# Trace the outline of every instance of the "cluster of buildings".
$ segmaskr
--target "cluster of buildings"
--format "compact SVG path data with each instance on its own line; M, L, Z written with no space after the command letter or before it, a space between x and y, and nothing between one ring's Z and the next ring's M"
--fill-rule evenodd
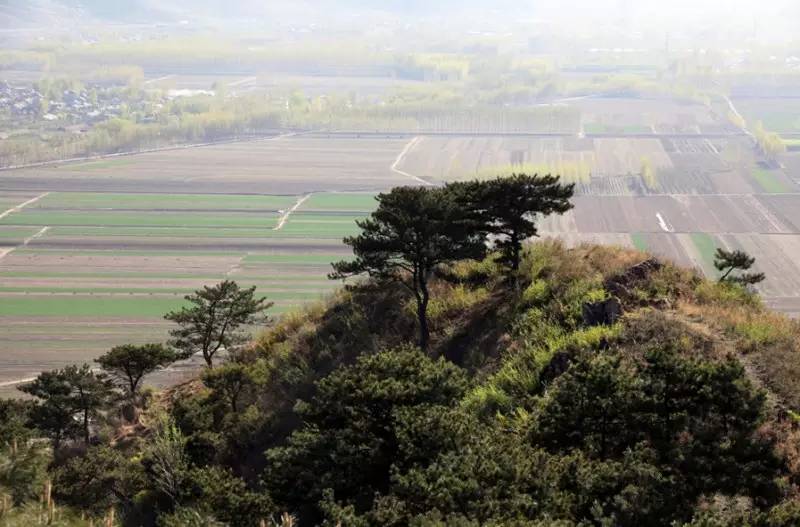
M124 100L123 95L116 91L100 87L94 87L78 91L67 89L54 94L52 89L48 95L42 93L34 86L15 86L5 81L0 81L0 111L14 122L27 122L41 120L73 125L78 124L89 125L122 115L123 109L135 112L142 103L134 103Z

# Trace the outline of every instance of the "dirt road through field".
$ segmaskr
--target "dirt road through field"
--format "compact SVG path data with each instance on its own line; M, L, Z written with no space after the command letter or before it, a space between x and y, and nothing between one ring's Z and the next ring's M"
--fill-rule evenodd
M18 212L25 208L25 207L34 203L45 197L51 193L46 192L29 200L6 211L0 214L0 219L1 219L13 213Z
M289 209L284 213L279 222L273 230L281 230L284 226L288 220L291 214L296 211L299 207L314 194L310 193L302 197Z
M427 181L402 170L398 169L398 167L405 157L422 139L421 137L414 137L404 148L395 160L391 167L392 172L393 172L412 179L426 186L432 186L433 184Z

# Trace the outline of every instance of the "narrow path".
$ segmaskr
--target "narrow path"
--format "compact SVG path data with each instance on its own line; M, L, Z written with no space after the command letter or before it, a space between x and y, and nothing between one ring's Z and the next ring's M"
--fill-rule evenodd
M148 80L142 84L147 85L161 81L167 80L176 76L175 74L171 74L160 77Z
M28 378L22 379L3 382L0 382L0 388L10 387L31 382L32 382L37 379L35 377L33 378Z
M10 387L28 383L35 381L39 377L31 377L29 378L17 379L15 380L0 382L0 388ZM95 373L100 372L100 368L92 368L91 371Z
M0 219L4 218L9 215L16 212L20 211L27 206L36 202L50 194L50 192L46 192L29 200L6 211L0 214Z
M23 247L26 246L32 241L44 235L50 228L49 226L46 226L33 235L25 239L21 245L19 246Z
M291 214L297 210L301 205L313 195L313 193L310 193L303 196L289 209L285 212L279 221L278 225L272 229L276 231L282 229L288 220Z
M42 236L49 230L50 226L45 226L35 234L23 240L23 241L20 245L0 250L0 261L6 256L11 253L18 248L27 246L30 242Z
M253 83L257 81L257 77L253 76L251 76L228 84L229 87L234 87L253 82Z
M667 222L664 218L661 213L657 213L656 216L658 220L660 226L662 230L669 233L674 232L674 230Z
M421 137L418 136L413 138L410 142L406 144L404 148L397 157L391 167L391 171L414 180L426 186L432 186L434 184L397 168L411 149L417 145L421 141Z

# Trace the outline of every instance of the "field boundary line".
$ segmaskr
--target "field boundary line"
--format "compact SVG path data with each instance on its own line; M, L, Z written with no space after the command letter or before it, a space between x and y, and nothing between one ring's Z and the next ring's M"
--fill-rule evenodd
M281 230L284 226L288 220L291 214L297 210L301 205L313 195L313 193L308 193L298 199L296 203L284 213L279 222L277 226L273 228L274 231Z
M176 151L204 147L219 146L228 144L247 143L265 141L271 141L314 133L313 131L292 131L278 134L241 137L237 137L200 143L187 143L129 151L76 157L0 167L0 172L34 168L50 167L65 164L77 164L94 161L154 153Z
M397 157L391 167L391 171L414 180L426 186L432 186L434 184L397 168L411 149L417 145L422 139L420 136L416 136L409 141Z

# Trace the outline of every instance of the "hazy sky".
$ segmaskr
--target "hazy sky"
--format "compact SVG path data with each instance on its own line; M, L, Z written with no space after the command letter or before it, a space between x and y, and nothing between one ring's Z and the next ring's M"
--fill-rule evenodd
M381 12L388 18L413 24L414 18L435 16L448 23L463 17L476 27L496 22L519 26L520 20L541 19L555 20L564 33L581 32L591 34L593 29L618 28L662 39L664 34L710 35L719 42L730 32L732 39L755 36L760 40L800 40L800 0L0 0L0 5L17 6L82 6L101 18L108 17L120 20L155 21L162 17L208 21L228 21L233 19L255 23L262 21L285 23L326 23L332 20L357 19L359 15ZM484 17L479 13L491 10L491 16Z

